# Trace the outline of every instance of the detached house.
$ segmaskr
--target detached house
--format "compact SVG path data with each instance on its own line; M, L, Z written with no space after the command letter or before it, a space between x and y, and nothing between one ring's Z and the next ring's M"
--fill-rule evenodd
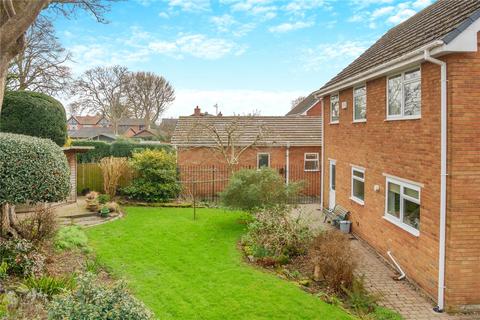
M324 143L322 160L324 164L322 201L325 208L340 204L351 212L353 232L365 240L387 259L389 251L409 278L415 282L437 302L439 311L446 309L469 310L480 309L480 34L480 0L440 0L389 31L359 57L315 93L323 107Z

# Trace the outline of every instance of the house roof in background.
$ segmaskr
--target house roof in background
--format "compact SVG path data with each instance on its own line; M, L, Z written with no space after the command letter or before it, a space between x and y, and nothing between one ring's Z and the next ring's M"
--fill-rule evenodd
M84 125L94 125L98 123L103 117L104 116L99 115L89 116L91 115L87 115L85 116L73 116L70 118L74 118L79 124Z
M153 137L157 135L154 131L148 129L145 129L137 131L133 137Z
M145 120L144 119L128 118L121 118L118 124L122 126L133 126L144 125Z
M181 147L215 146L216 140L210 130L215 128L223 143L228 142L227 131L234 126L238 128L233 135L237 145L243 146L251 144L259 134L260 131L264 132L263 137L256 145L271 146L285 146L288 144L291 146L320 146L322 142L321 139L321 118L309 116L288 117L282 116L264 116L252 117L246 116L232 117L228 116L200 117L188 116L179 118L175 131L172 138L172 144Z
M427 7L407 20L395 27L391 29L385 34L374 44L349 65L318 90L320 91L360 73L367 71L372 68L379 66L389 61L400 57L435 41L440 40L447 44L476 20L480 18L480 0L439 0Z
M305 113L311 108L319 101L315 98L313 93L311 93L294 107L286 114L287 116L294 115L301 115Z

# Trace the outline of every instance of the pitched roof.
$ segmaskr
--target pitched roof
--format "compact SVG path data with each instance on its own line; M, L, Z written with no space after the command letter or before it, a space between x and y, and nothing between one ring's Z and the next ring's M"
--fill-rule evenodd
M122 126L131 126L144 125L145 120L144 119L126 118L121 118L118 124Z
M98 123L103 117L104 116L99 115L89 116L91 115L87 115L85 116L72 116L79 124L84 125L94 125Z
M157 135L151 130L145 129L144 129L134 133L136 134L132 137L153 137Z
M315 98L313 93L310 94L310 95L305 98L294 107L286 114L287 116L294 115L302 115L307 111L319 100Z
M218 140L215 139L211 129L216 130L222 142L227 144L228 132L233 132L233 136L237 145L243 146L251 144L260 135L263 137L255 145L284 146L288 144L291 146L321 146L321 118L308 116L289 117L281 116L236 116L198 117L188 116L179 118L175 131L172 138L172 144L180 147L185 146L214 146Z
M80 128L77 130L72 130L68 132L68 134L71 138L84 139L88 139L101 134L113 134L113 128L109 127L108 128L100 127L87 127L85 128Z
M447 44L452 41L455 37L477 19L480 18L480 0L439 0L427 7L407 20L395 27L391 29L374 44L343 70L324 85L319 91L336 84L355 75L381 65L389 61L402 56L437 40L441 40Z

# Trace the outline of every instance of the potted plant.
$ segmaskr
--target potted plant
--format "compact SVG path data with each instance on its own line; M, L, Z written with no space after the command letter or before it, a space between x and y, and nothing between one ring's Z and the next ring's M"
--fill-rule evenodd
M110 208L109 210L108 206L104 205L101 209L100 212L101 217L108 217L110 212Z

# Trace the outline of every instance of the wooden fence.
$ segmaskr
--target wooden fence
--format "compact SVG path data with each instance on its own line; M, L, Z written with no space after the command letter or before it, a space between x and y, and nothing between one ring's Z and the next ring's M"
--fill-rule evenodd
M179 166L177 169L178 177L178 181L182 186L182 191L179 198L187 199L191 199L194 193L199 200L216 202L219 194L228 184L231 174L226 166ZM302 182L303 188L301 195L293 201L304 203L314 203L319 201L321 177L320 171L305 171L303 166L290 166L288 172L286 167L273 167L286 181L293 182ZM84 163L78 164L77 175L77 193L82 194L86 190L103 191L103 179L100 167L97 163ZM128 185L133 178L133 173L128 173L120 179L120 187L124 187ZM247 169L255 169L250 167L245 167L239 166L234 170Z

